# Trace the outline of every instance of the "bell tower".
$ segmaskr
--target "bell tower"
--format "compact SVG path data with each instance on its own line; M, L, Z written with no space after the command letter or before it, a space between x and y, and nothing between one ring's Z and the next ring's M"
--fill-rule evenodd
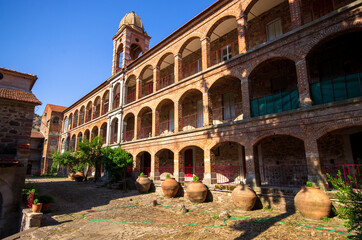
M139 16L133 11L131 13L127 13L121 21L119 27L117 34L112 38L114 47L113 52L112 75L116 73L127 66L134 60L149 49L149 42L151 38L145 31L141 20Z

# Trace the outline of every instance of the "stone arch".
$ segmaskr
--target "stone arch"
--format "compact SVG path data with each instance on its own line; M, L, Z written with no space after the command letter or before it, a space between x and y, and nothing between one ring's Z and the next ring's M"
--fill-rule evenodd
M133 60L137 59L140 55L141 54L143 53L142 47L138 44L136 43L132 43L130 47L130 54L131 60Z
M92 119L94 119L100 116L101 114L101 97L99 96L97 96L94 101L93 110L93 114Z
M86 107L85 112L86 110L85 115L85 123L91 121L92 117L92 101L89 101Z
M92 128L91 135L91 139L92 139L99 135L99 130L97 126L95 126Z
M79 124L78 124L79 126L84 124L85 120L85 106L83 105L80 110L79 115Z
M120 91L121 91L120 87L120 83L118 81L113 87L112 89L113 93L112 105L112 109L115 109L119 107L120 101Z
M101 115L103 115L107 113L109 108L109 90L107 90L103 93L102 98L102 111Z
M123 120L124 128L124 141L132 141L134 138L135 120L135 116L134 113L130 112L129 112L124 116Z
M155 161L155 171L158 179L158 175L160 179L161 180L165 180L167 174L170 174L171 177L173 177L174 171L174 155L175 153L169 148L163 148L159 150L154 154L155 158L154 163Z
M84 136L83 134L84 138L85 139L89 141L90 139L91 141L90 136L90 130L88 129L87 128L84 132Z
M153 123L153 119L152 117L153 111L151 107L145 106L138 112L137 119L137 127L138 131L137 136L138 134L137 139L147 138L151 136L152 134Z
M79 123L78 119L79 121L79 113L78 109L77 109L74 114L73 124L73 128L77 127L78 125L78 121Z
M141 151L134 155L136 156L135 167L136 171L141 172L145 173L144 174L149 176L151 172L151 159L152 157L150 152L144 150L142 151Z

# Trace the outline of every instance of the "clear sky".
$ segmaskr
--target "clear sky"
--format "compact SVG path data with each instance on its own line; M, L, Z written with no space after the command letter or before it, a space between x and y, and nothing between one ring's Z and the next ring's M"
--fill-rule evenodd
M21 72L29 73L37 75L38 79L32 91L44 105L36 108L36 113L41 115L47 103L65 106L69 106L111 76L113 45L112 38L117 32L120 21L126 13L133 11L140 16L146 31L152 37L150 47L155 45L213 3L216 0L181 0L177 1L167 0L132 0L128 1L122 0L0 0L0 66Z

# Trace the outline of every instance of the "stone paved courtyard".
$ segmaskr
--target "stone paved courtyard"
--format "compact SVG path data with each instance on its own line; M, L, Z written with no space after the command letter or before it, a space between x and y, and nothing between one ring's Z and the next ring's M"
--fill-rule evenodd
M135 191L123 192L119 190L100 188L93 182L85 182L81 183L70 181L65 178L40 178L26 180L41 187L42 194L49 194L55 197L56 202L51 207L52 211L44 215L43 227L21 234L18 239L139 239L346 239L347 235L329 231L314 229L298 226L301 223L310 226L346 232L342 221L335 217L327 222L303 219L299 213L286 213L261 209L250 212L246 212L236 209L232 203L211 202L200 204L193 204L185 198L167 199L162 194L158 192L141 195ZM205 227L174 224L175 223L190 223L200 225L217 226L224 225L222 219L217 217L222 211L228 211L233 218L243 218L243 220L227 220L227 226L217 227ZM173 208L183 204L190 210L185 214L180 214ZM163 223L171 223L162 225L148 224L123 224L119 222L138 223L144 222ZM153 207L151 201L156 200L160 205ZM89 221L82 218L90 219L98 221Z

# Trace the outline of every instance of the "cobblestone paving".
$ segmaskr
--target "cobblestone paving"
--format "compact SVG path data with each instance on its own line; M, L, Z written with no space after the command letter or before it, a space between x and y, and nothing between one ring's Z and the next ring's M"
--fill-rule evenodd
M64 178L37 179L27 179L42 189L42 194L52 194L57 201L51 206L52 212L44 215L44 226L21 236L21 240L32 239L131 239L270 239L346 239L347 236L339 233L314 229L298 226L302 221L309 221L305 225L326 228L339 231L346 232L342 221L336 218L331 219L328 223L321 221L306 220L298 213L286 213L274 211L259 210L248 212L238 210L231 202L221 202L217 201L199 204L193 204L184 197L173 199L164 198L163 194L158 192L141 195L133 190L125 193L120 190L101 188L91 182L76 183ZM166 223L189 223L201 225L219 226L224 224L223 220L217 217L222 211L228 211L232 217L252 218L259 220L227 220L227 226L221 227L205 227L185 225L156 225L150 224L136 225L121 224L120 222L138 223L143 222ZM173 208L183 204L190 211L185 214L180 214ZM152 207L152 200L157 200L157 203L171 207L159 206ZM102 221L88 221L82 218L84 214L86 219Z

